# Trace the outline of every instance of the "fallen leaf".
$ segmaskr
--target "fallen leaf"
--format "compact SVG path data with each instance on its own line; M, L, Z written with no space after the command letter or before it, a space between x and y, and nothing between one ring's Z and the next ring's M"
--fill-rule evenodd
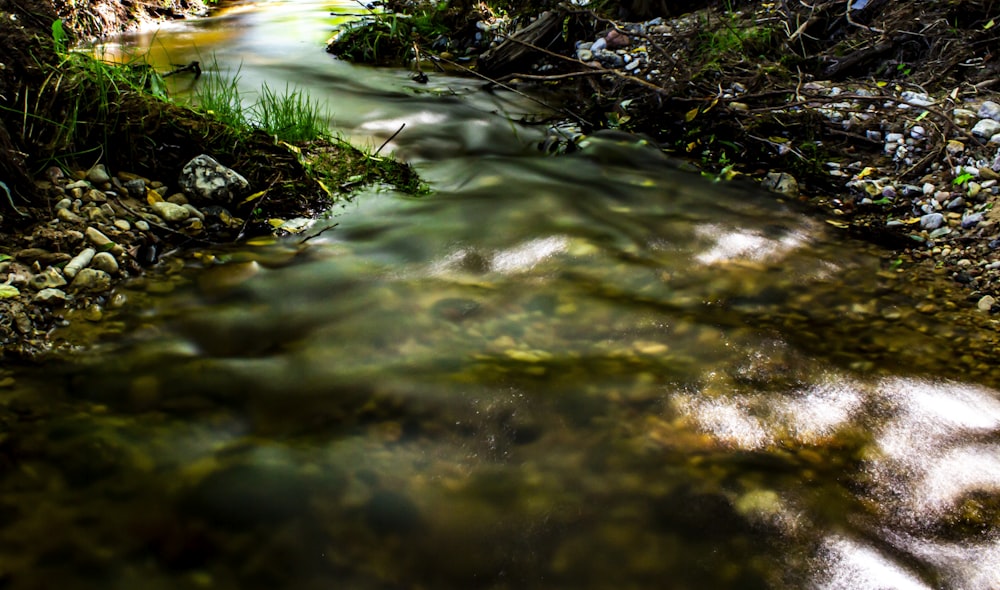
M261 197L266 194L267 189L260 191L249 196L240 203L241 205L248 203Z

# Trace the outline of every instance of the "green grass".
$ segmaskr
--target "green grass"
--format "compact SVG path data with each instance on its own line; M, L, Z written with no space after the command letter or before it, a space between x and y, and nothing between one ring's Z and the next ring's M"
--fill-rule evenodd
M261 88L254 103L247 105L240 90L240 67L231 76L222 72L214 56L206 70L207 74L198 80L196 89L193 95L193 102L197 109L237 130L263 130L277 140L292 143L300 143L331 136L328 123L330 115L325 105L313 99L303 90L286 85L282 92L276 91L265 83Z
M327 109L317 101L312 100L303 90L291 88L286 84L283 92L279 93L273 90L265 83L262 87L257 101L252 110L257 126L278 139L291 143L303 142L329 135Z
M248 126L250 117L243 104L239 89L240 69L230 76L220 75L218 64L213 58L213 63L209 70L216 73L211 73L198 80L197 88L194 94L194 101L202 111L222 122L236 128L243 128Z

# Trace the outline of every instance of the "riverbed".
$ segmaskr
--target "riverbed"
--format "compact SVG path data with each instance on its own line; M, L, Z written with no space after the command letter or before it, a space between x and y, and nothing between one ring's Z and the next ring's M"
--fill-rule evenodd
M359 12L358 4L288 0L237 5L215 18L179 23L121 42L161 54L158 68L207 55L220 71L239 71L249 99L260 84L300 86L331 105L331 128L354 140L379 145L406 124L386 149L415 164L433 191L418 199L375 188L333 208L328 217L289 239L177 254L120 292L132 303L114 318L119 333L44 371L24 371L3 394L0 579L10 588L830 588L995 588L1000 586L1000 396L989 331L937 277L902 274L875 249L749 185L718 183L683 170L651 147L617 138L596 139L577 153L551 158L537 149L543 131L515 121L545 116L544 108L521 95L485 91L477 80L439 74L420 85L404 70L355 67L322 52L337 13Z

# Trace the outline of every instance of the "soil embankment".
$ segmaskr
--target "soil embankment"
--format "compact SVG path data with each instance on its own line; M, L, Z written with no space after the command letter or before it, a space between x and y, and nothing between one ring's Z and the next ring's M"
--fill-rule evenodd
M374 181L417 191L420 181L408 167L386 159L368 157L344 142L324 138L293 146L261 130L234 127L170 101L163 92L161 75L142 63L113 67L66 49L79 38L112 33L156 19L203 13L204 5L184 0L153 5L97 1L67 4L54 0L0 1L0 231L0 355L30 357L59 345L50 339L50 330L72 318L100 322L117 306L113 286L156 265L160 254L180 248L205 247L262 234L291 231L300 226L285 222L326 210L339 194ZM223 202L197 198L178 177L198 154L208 154L224 168L243 176L241 194L231 194Z

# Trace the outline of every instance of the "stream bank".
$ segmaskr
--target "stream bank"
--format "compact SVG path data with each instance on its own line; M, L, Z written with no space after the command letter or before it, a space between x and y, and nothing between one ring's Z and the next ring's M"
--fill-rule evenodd
M0 189L0 228L0 270L4 278L0 293L0 357L31 359L45 352L82 343L50 341L51 330L74 319L100 320L124 303L114 298L113 287L152 268L163 254L190 247L206 247L266 235L295 233L303 225L295 219L316 217L360 187L381 183L412 193L425 190L410 166L359 149L327 134L307 142L285 141L267 131L229 123L172 102L164 90L163 75L139 60L117 67L67 49L78 40L111 34L159 20L205 14L205 4L183 1L151 6L98 1L71 7L50 1L14 2L0 1L0 38L4 39L4 63L0 70ZM239 188L222 198L199 198L178 176L199 153L216 160L222 175L243 176ZM99 273L97 282L75 284L91 271ZM83 275L65 268L86 259ZM95 256L106 263L100 268L86 268ZM182 75L200 76L196 63L186 71Z
M418 76L433 76L438 69L459 68L482 78L488 87L551 89L570 99L561 121L554 121L551 150L573 150L593 132L611 130L638 134L667 152L696 164L706 176L729 179L739 175L817 210L833 227L887 247L886 265L895 271L921 268L941 272L958 282L970 308L994 314L1000 283L1000 220L994 210L1000 191L1000 130L996 72L989 49L997 36L991 3L973 1L908 3L880 1L847 3L686 2L682 5L651 2L578 2L527 7L517 3L499 3L457 16L426 3L397 0L384 3L385 13L372 16L364 27L350 26L335 35L329 51L348 57L391 59L409 60Z

